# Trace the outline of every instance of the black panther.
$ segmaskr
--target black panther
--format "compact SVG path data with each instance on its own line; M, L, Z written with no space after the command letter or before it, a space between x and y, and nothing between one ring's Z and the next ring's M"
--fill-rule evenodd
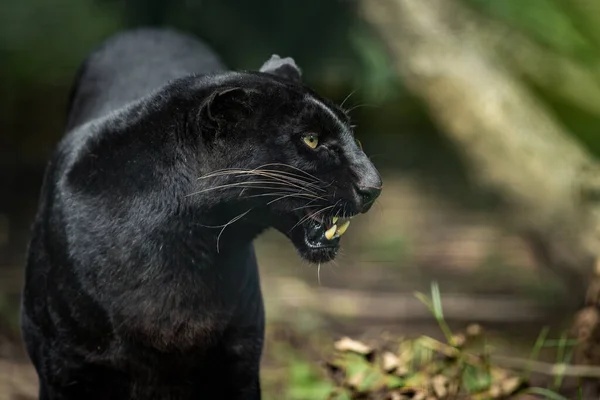
M292 59L273 56L257 71L229 71L208 46L184 33L159 29L137 29L115 35L96 48L81 66L72 90L65 136L55 148L46 170L28 251L22 307L22 331L27 350L39 377L41 400L200 399L260 399L259 365L263 343L264 311L253 239L272 226L290 239L302 257L312 263L325 263L335 258L342 236L354 215L367 212L382 190L381 176L354 138L348 115L339 107L302 84L300 70Z

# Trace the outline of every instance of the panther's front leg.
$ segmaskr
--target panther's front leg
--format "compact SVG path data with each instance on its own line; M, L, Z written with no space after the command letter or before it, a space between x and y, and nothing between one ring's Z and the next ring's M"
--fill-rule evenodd
M254 299L252 310L246 310L247 314L234 326L227 331L224 338L222 351L226 377L229 377L229 394L228 399L237 400L261 400L261 389L259 375L264 336L264 313L262 299ZM256 318L246 318L253 314Z

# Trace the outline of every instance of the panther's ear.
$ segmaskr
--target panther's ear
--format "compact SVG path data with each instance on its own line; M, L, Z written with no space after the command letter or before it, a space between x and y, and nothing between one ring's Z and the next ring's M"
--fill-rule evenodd
M225 128L230 125L236 125L240 119L246 117L252 112L251 103L252 90L241 87L230 87L228 88L221 88L214 91L202 102L199 112L199 118L205 140L210 140L214 139L224 132Z
M301 82L301 72L300 68L296 65L295 61L291 57L281 58L279 55L273 54L269 60L264 63L260 69L260 72L268 73L297 82Z

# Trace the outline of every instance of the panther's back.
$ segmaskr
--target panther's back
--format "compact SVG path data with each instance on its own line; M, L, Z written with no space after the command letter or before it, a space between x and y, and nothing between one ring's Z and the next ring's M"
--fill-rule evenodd
M57 252L55 248L66 249L65 214L63 199L65 191L61 184L68 159L73 156L77 143L93 132L89 129L73 130L79 125L117 110L128 103L149 94L173 79L196 73L202 74L223 70L223 65L215 53L198 39L170 30L145 28L128 31L115 35L93 51L80 67L72 89L65 137L54 152L45 174L39 201L37 215L32 227L32 236L28 249L22 312L23 333L34 361L39 350L34 344L41 343L42 330L52 325L47 310L53 306L44 301L44 307L35 306L47 295L47 286L60 266L68 264L63 251ZM72 287L77 287L77 282L71 282Z
M130 102L148 94L173 79L192 74L203 74L225 70L223 63L213 51L197 39L172 30L144 28L125 32L112 37L89 56L80 69L71 94L70 106L67 130L117 109Z

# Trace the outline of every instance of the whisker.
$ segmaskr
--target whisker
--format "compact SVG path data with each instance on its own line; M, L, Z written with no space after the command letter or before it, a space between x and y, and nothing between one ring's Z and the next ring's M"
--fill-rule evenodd
M267 163L253 169L230 168L226 168L214 171L197 179L203 179L204 177L208 177L214 174L219 173L225 173L229 171L233 172L236 171L246 171L261 170L265 167L270 166L284 166L303 173L311 178L316 182L320 182L321 180L315 176L297 167L288 164L282 163ZM292 174L286 171L281 171L275 170L282 173ZM294 176L300 176L299 174Z
M233 171L221 172L217 172L200 177L198 180L203 179L220 176L235 175L255 175L272 179L279 182L284 183L302 190L311 191L309 192L315 193L313 189L321 191L325 191L326 190L311 182L308 182L302 178L298 178L292 174L281 173L280 171L272 170L274 171L256 170L231 170Z
M205 228L209 228L213 229L222 228L224 227L232 221L230 221L226 223L221 225L206 225L198 223L195 223L195 226L197 226Z
M223 189L232 187L236 187L245 186L249 188L274 189L278 187L270 187L250 186L248 185L261 184L271 184L278 185L276 184L283 185L277 182L267 181L246 181L244 182L238 182L232 183L211 187L186 195L186 197L199 194L213 190ZM277 189L285 189L280 187Z
M268 193L248 196L248 198L268 196L282 196L280 195L293 196L303 198L305 197L312 198L312 195L304 194L301 193L297 194L287 194L287 192L274 192L272 193ZM230 220L228 223L220 225L206 225L197 223L196 225L201 227L208 228L214 228L212 229L223 228L232 222ZM309 203L314 201L317 199L313 199ZM239 214L243 217L245 214ZM300 207L297 209L304 208L305 207ZM251 208L248 212L252 210ZM317 206L312 206L315 207Z
M347 218L350 214L349 212L348 214L347 208L347 204L345 204L342 209L342 213L341 217L343 218Z
M306 205L304 206L295 208L294 210L310 209L311 208L319 207L319 205Z
M287 183L293 186L302 190L306 190L310 191L314 193L313 191L303 186L295 184L290 182L292 179L296 180L295 178L281 177L276 174L272 173L268 173L261 171L253 171L252 174L255 174L261 176L268 177L280 182ZM310 184L306 182L302 181L300 182L307 184L306 186L311 186L311 185L317 189L322 191L326 191L323 189L313 184Z
M285 166L303 173L314 179L315 181L320 182L321 182L321 179L299 168L288 164L282 163L267 163L269 164L264 164L263 167L266 166L274 165L281 166Z
M274 196L281 196L277 198L268 202L267 205L269 205L279 200L290 197L303 199L306 198L312 199L304 206L298 207L291 210L294 211L310 207L308 204L323 198L307 194L299 193L293 193L289 194L286 192L275 192L271 193L248 196L249 198L253 197ZM315 205L311 207L316 207Z
M311 218L313 218L325 211L334 207L335 207L335 205L332 205L325 207L312 214L310 214L304 217L290 229L290 232L305 221Z
M320 275L321 263L318 263L318 267L317 271L318 283L320 287L321 285L321 280Z
M238 169L220 170L212 172L197 178L197 180L205 179L213 177L240 174L251 174L260 173L271 174L275 176L286 177L305 184L319 186L312 182L304 180L307 179L301 175L285 171L266 169L257 168L255 169Z
M309 205L312 203L321 199L314 198L316 199L310 200L312 201L307 202L305 206L299 207L294 208L292 211L300 210L301 209L308 208L308 206L312 207L316 207L320 205Z
M340 108L344 108L343 107L345 103L350 97L356 93L358 89L353 90L349 95L346 96L346 97L339 106Z
M217 249L217 253L219 253L219 246L220 238L226 227L234 223L242 218L249 213L252 209L252 208L245 212L235 217L225 224L217 237L216 245Z
M322 181L318 178L301 169L285 164L265 164L265 165L257 169L261 171L268 171L280 173L297 177L300 179L306 179L305 175L312 180L312 181L316 182L320 182ZM302 172L304 175L295 173L295 172L286 171L275 169L264 169L265 166L271 166L269 165L274 165L287 166L295 170Z
M332 206L332 208L336 207L341 200L342 199L338 199Z
M270 196L278 196L287 194L290 196L315 199L310 201L314 201L318 199L321 199L321 197L312 195L313 194L299 193L294 193L288 194L288 192L273 192L271 193L266 193L247 196L249 198L261 197Z
M297 181L307 184L318 186L315 182L321 182L311 178L311 182L307 180L308 178L298 174L292 172L284 171L273 169L259 169L255 171L262 172L272 174L278 176L284 176Z
M299 195L297 194L289 194L284 196L283 196L273 200L267 203L267 205L269 205L279 200L289 197L294 197ZM317 196L313 198L315 199L313 200L325 200L325 198L319 196Z
M349 113L356 109L363 107L367 107L378 108L378 106L372 104L362 103L364 104L359 104L352 107L350 109L346 110L346 113Z

